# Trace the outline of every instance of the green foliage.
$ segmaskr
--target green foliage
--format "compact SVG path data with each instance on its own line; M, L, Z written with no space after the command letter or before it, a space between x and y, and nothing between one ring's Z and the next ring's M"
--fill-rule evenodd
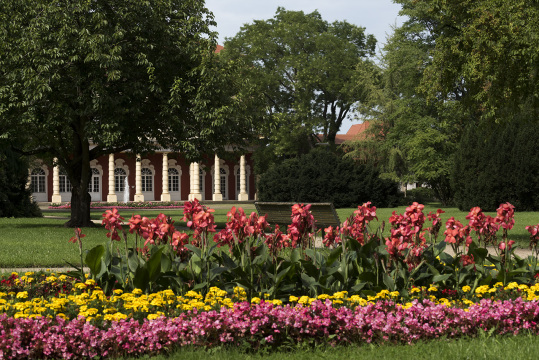
M432 56L432 62L427 66L421 89L432 99L451 99L456 86L461 86L465 93L463 100L474 113L485 118L499 120L519 110L523 104L531 106L536 114L539 107L539 93L537 48L539 47L539 8L536 1L519 0L515 1L493 0L467 1L448 1L442 2L434 0L422 1L398 0L403 6L403 14L407 15L415 22L424 24L436 39L436 46Z
M314 202L333 202L336 207L353 206L369 201L381 207L393 205L398 200L397 184L390 180L383 180L378 177L379 173L372 165L356 164L351 160L324 149L317 149L304 156L286 160L281 164L275 165L262 175L258 184L259 197L261 201Z
M428 31L424 24L411 20L395 30L384 49L382 63L377 76L370 80L369 102L365 106L364 113L374 119L369 129L371 136L347 145L349 156L371 162L378 162L382 169L382 177L402 182L416 182L429 184L444 206L451 202L452 194L448 181L453 162L452 155L457 149L462 130L468 119L467 113L458 101L459 90L455 88L453 100L447 101L428 101L427 97L417 93L417 87L421 84L425 69L431 61L435 38Z
M31 199L31 191L27 188L28 176L28 162L26 158L19 155L10 150L5 142L0 142L0 217L38 217L42 216L39 208L35 202Z
M322 141L334 144L336 135L344 119L354 111L354 106L365 98L364 89L358 78L359 73L357 69L369 64L368 56L374 55L376 41L372 35L365 34L365 29L351 24L345 21L337 21L331 24L321 18L317 11L307 14L300 11L287 11L283 8L278 8L274 18L266 20L257 20L250 24L244 25L236 36L227 40L223 54L226 58L241 59L249 65L244 68L243 76L252 82L251 95L258 96L258 104L253 110L261 117L258 130L265 138L265 144L271 144L271 152L278 156L304 154L318 141L317 134L322 134Z
M455 190L455 202L460 209L467 210L474 206L478 206L487 211L495 210L501 202L510 202L521 211L539 210L539 155L537 151L539 144L536 134L539 129L539 125L533 120L528 121L516 118L512 121L500 124L483 123L470 125L462 141L461 146L456 155L452 180L452 184Z
M73 184L70 226L90 226L88 185L91 175L89 162L103 155L128 150L137 153L149 152L160 146L184 153L189 158L202 157L204 153L223 152L225 144L242 144L251 128L247 116L236 116L241 109L242 97L233 97L236 84L243 81L235 72L235 63L222 61L215 54L215 35L209 28L214 25L213 16L199 0L159 0L148 2L110 2L90 1L53 2L46 0L3 1L0 11L0 136L7 139L23 153L37 155L50 164L55 157Z

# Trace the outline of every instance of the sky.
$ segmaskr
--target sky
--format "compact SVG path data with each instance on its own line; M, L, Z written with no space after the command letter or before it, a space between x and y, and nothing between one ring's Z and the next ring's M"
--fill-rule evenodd
M378 48L386 42L386 38L392 31L392 27L402 25L403 17L397 16L401 6L389 0L263 0L205 0L206 6L214 14L217 25L215 30L219 33L218 40L222 45L227 37L233 37L240 29L243 24L250 23L254 20L263 20L272 18L275 14L277 7L281 6L288 10L301 10L307 13L318 10L324 20L331 22L338 20L345 20L352 24L367 28L365 33L374 35L378 42ZM346 133L352 124L357 123L346 120L338 133Z

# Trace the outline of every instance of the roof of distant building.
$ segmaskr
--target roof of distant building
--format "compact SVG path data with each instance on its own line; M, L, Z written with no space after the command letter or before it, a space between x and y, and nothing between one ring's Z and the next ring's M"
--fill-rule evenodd
M370 124L369 121L365 121L360 124L356 124L352 125L346 134L337 134L335 140L335 145L339 145L347 141L361 140L366 138L367 136L366 130L368 129Z

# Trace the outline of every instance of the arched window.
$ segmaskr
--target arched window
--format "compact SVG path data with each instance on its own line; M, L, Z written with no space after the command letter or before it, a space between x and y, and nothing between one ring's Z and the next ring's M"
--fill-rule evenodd
M60 193L62 193L71 192L72 188L71 184L64 169L60 168L59 171L59 189Z
M199 169L199 191L202 195L203 191L204 179L204 175L205 175L203 170L201 169Z
M173 192L177 192L180 191L180 180L179 171L175 168L169 168L168 171L168 181L169 191Z
M121 192L125 191L126 182L126 178L127 176L126 171L122 168L115 168L114 172L115 178L115 192Z
M95 168L91 168L92 176L90 184L90 192L94 192L98 193L100 190L100 174L99 170Z
M220 191L224 198L227 198L226 194L227 186L227 174L225 170L226 169L220 168Z
M31 175L31 182L30 187L32 192L35 193L45 193L45 175L46 177L45 171L41 168L36 168L32 170Z
M153 173L151 169L149 168L142 168L141 170L142 184L142 192L149 192L153 191Z

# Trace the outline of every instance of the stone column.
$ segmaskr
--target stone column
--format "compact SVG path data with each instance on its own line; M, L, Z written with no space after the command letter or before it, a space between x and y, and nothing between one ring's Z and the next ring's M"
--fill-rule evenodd
M245 155L242 155L240 159L240 193L238 196L238 200L241 201L245 201L249 200L248 195L246 191L246 162Z
M114 154L109 154L108 176L108 183L109 185L107 198L107 202L117 202L117 196L115 193L115 180L114 171L115 169Z
M171 201L171 196L169 192L168 173L168 155L167 153L163 153L162 168L162 188L161 201Z
M59 189L59 167L60 166L56 165L53 168L53 190L52 197L51 201L54 203L58 203L62 202L62 200ZM56 164L57 158L53 160Z
M223 199L223 195L220 190L220 162L219 158L217 154L215 154L214 165L214 189L213 198L212 196L213 201L222 201Z
M192 200L191 201L195 199L201 200L202 195L200 191L199 173L200 171L199 165L198 161L193 163L192 176L192 185L191 192L189 195L189 200Z
M141 163L141 159L140 155L136 155L136 174L135 185L136 189L135 190L134 201L137 202L143 202L144 200L144 196L142 193L142 184Z

